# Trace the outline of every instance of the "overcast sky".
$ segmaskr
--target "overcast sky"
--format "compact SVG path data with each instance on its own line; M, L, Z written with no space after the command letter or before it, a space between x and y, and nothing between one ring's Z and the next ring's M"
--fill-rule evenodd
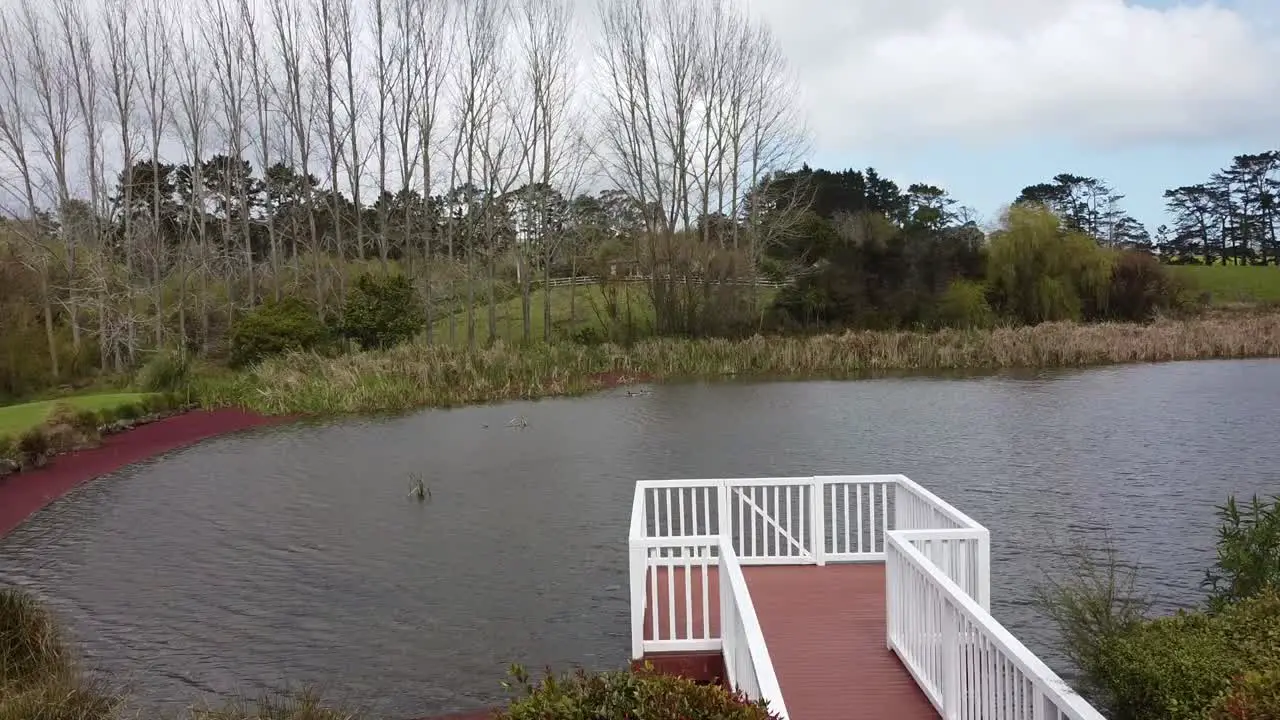
M1093 0L742 0L770 21L792 63L802 88L813 139L810 163L829 168L873 166L898 182L925 181L945 186L962 202L991 218L1025 186L1065 171L1105 178L1126 195L1128 208L1152 229L1165 219L1161 194L1165 188L1202 181L1236 154L1280 147L1280 0L1223 0L1216 2Z

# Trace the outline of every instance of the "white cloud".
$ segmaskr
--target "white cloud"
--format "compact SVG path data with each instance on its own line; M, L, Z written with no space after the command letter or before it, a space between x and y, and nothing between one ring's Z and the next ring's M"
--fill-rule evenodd
M923 138L979 142L1047 132L1090 143L1216 137L1270 127L1280 118L1280 85L1274 69L1280 65L1279 45L1263 24L1232 9L1206 4L1157 9L1115 0L896 0L880 2L845 0L748 0L773 26L792 62L804 92L819 150L837 151L859 146L917 142Z

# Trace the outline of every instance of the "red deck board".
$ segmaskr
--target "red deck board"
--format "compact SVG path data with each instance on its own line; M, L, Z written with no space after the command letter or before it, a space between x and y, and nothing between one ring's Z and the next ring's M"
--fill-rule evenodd
M886 646L884 565L879 563L818 566L755 566L743 570L791 720L931 719L939 716L899 660ZM657 572L659 638L668 640L671 614L668 581L675 579L675 614L678 636L683 637L690 611L686 604L682 567L671 573ZM696 629L702 629L701 570L693 569L692 613ZM718 586L714 567L708 572L709 602L713 632L718 636ZM645 638L653 639L651 612L647 612Z

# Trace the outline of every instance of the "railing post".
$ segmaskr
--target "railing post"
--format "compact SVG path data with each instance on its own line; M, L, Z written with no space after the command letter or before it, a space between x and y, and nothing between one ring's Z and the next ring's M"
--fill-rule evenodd
M717 494L717 523L719 532L723 542L737 552L741 549L734 544L732 513L730 507L730 492L727 480L721 480L716 484ZM739 532L745 532L741 528Z
M886 532L885 551L885 576L886 620L885 624L886 634L886 648L892 651L893 647L894 624L897 615L895 611L897 569L895 559L895 550L891 543L891 537Z
M811 500L810 504L811 516L811 521L810 525L812 534L811 551L818 566L825 566L825 544L826 540L825 521L825 485L822 479L818 477L814 477L811 482Z
M904 529L904 518L905 512L902 500L905 493L900 481L893 483L893 498L894 502L893 525L893 530L900 530Z
M990 534L988 530L984 530L978 539L977 552L978 569L977 576L977 597L974 598L984 611L990 612L990 578L991 574L990 555Z
M645 606L647 599L646 585L648 572L647 563L648 548L634 543L630 549L630 575L632 660L642 659L644 655L644 628Z

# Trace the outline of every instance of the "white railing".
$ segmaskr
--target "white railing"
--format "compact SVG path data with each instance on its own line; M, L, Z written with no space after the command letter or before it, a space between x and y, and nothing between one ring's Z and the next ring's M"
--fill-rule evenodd
M887 619L889 644L943 718L1000 718L1004 720L1104 720L1102 716L1011 634L918 548L907 532L889 532L886 568Z
M750 565L885 562L887 646L896 653L943 718L1006 718L1010 720L1098 720L1102 717L990 616L990 538L988 529L902 474L658 481L638 483L632 508L631 541L632 654L637 659L651 652L706 650L723 652L730 682L753 697L768 699L775 710L785 708L741 568Z

